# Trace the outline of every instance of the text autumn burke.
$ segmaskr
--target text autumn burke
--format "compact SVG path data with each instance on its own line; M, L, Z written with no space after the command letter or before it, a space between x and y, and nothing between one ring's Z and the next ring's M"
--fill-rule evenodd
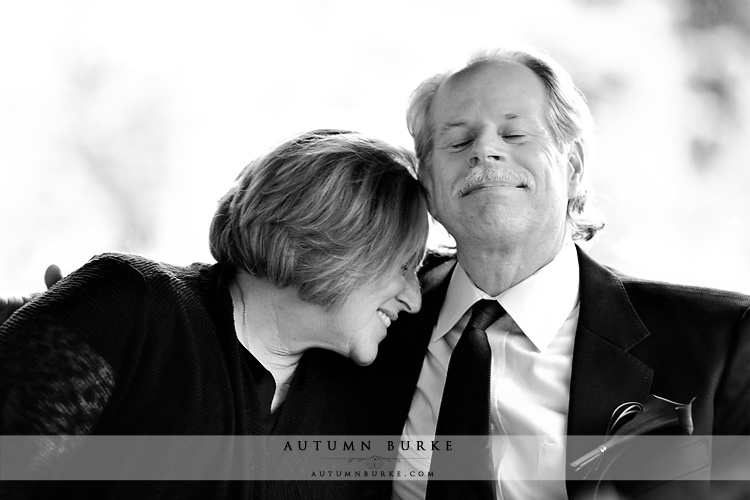
M287 441L282 451L318 451L323 450L334 451L338 450L347 451L371 451L371 441L321 440L299 440L297 441ZM425 441L419 440L402 440L398 441L388 440L386 442L388 451L392 451L398 449L403 451L416 450L420 450L425 451L429 449L433 451L452 450L452 441L448 440L444 441L436 440Z

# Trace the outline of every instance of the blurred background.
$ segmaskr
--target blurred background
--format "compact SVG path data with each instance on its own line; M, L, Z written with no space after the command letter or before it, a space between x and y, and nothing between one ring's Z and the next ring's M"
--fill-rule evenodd
M18 295L42 289L45 266L56 262L66 274L102 251L132 252L177 264L211 260L207 243L208 228L217 202L245 164L283 139L309 128L329 127L353 129L411 148L403 114L409 94L426 76L462 65L473 50L519 40L546 50L569 70L590 101L598 128L596 148L586 172L608 225L588 251L621 271L645 277L750 292L750 3L746 0L461 0L382 0L365 4L349 0L303 0L190 2L182 0L29 0L0 3L0 295ZM436 226L430 244L446 243L445 234Z

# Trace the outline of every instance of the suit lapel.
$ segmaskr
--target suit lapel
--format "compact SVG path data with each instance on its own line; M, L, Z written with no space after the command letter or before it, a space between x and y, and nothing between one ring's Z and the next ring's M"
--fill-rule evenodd
M573 356L569 406L567 464L571 462L590 450L592 443L574 436L605 435L611 414L618 405L629 401L644 401L649 393L653 370L627 352L650 334L632 306L621 280L612 272L594 261L578 248L580 275L580 311ZM575 476L569 468L567 477L574 480Z

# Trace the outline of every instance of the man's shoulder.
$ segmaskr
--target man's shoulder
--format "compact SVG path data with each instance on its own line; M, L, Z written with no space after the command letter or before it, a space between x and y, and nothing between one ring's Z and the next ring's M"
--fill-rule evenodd
M601 262L579 249L579 263L581 267L582 287L585 283L607 283L607 289L612 290L612 286L621 287L637 310L659 310L666 307L679 309L687 312L712 310L716 312L743 311L750 309L750 295L739 292L715 288L651 279L630 274ZM602 291L598 288L591 288L588 298L594 298Z
M426 255L419 270L418 275L419 281L423 292L426 292L443 282L447 277L457 262L455 250L449 250L430 250Z
M419 275L421 276L446 263L452 262L456 262L456 252L452 249L431 249L426 253L419 270Z
M741 315L750 314L750 296L739 292L715 288L648 279L632 276L613 270L620 279L631 300L637 309L657 312L667 310L681 311L686 316L710 314L721 315Z
M686 300L705 300L707 299L719 301L735 302L739 304L750 304L750 295L739 292L717 288L648 279L624 274L618 273L624 285L628 289L636 289L642 292L657 295L671 296L677 298L682 298Z

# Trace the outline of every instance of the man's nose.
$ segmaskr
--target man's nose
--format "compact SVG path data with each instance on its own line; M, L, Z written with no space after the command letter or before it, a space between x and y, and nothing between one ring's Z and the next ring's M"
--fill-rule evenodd
M487 139L478 139L475 142L469 158L469 164L471 168L505 161L506 157L500 146L494 141Z

